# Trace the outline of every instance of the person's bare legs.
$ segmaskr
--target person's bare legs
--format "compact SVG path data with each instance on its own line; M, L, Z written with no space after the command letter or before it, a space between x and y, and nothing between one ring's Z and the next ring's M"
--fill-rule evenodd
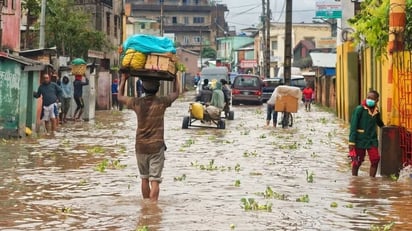
M158 181L151 181L150 183L151 187L150 192L150 200L153 201L158 201L159 194L160 190L159 183Z
M77 115L76 120L80 120L83 112L83 108L82 107L79 111L78 116Z
M361 166L355 165L353 166L352 167L352 176L358 176L358 172L360 167Z
M369 173L370 177L375 177L377 172L378 164L371 164L370 168L370 172Z
M141 183L141 190L143 198L147 199L150 198L151 190L150 191L149 179L140 179L142 180Z
M44 121L45 123L45 128L47 133L50 133L50 128L51 130L50 126L50 122L48 121Z
M55 132L56 128L57 121L56 118L52 118L50 119L51 121L51 132Z

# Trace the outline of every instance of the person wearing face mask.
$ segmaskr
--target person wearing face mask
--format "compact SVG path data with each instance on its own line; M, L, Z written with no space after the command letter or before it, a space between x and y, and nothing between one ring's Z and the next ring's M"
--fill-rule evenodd
M352 114L350 125L349 140L349 156L352 160L352 175L357 177L359 169L365 158L366 152L368 153L369 159L371 164L369 174L371 177L375 177L380 159L380 155L378 149L377 126L382 127L384 126L377 104L379 100L379 93L374 90L368 91L367 97L362 103L355 108Z

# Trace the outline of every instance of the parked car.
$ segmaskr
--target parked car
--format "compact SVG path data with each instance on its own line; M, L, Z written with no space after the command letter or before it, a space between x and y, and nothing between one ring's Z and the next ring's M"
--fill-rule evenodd
M302 76L292 76L290 83L290 87L291 86L299 87L302 91L306 86L306 81L304 77Z
M265 103L271 96L276 87L283 84L282 79L280 78L268 78L263 80L262 95L261 99L262 103Z
M263 82L258 75L239 74L233 79L232 90L232 105L245 104L257 104L262 105L261 97L262 99L262 92Z

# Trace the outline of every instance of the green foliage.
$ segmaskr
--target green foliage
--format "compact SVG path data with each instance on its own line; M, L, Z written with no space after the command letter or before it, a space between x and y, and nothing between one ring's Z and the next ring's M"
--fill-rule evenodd
M46 42L48 47L56 46L59 55L74 57L87 57L87 53L89 49L96 50L103 50L112 49L110 46L105 34L101 31L97 31L92 28L90 13L85 12L75 5L73 0L50 0L47 2L46 23Z
M241 198L241 201L243 205L241 206L245 211L256 210L261 210L269 212L273 211L272 210L272 204L270 203L268 203L264 205L260 205L255 199L251 198Z
M208 47L204 47L202 50L202 57L205 58L210 58L215 59L217 57L217 53L216 50L212 49L214 48Z
M366 0L361 3L361 11L353 18L347 21L352 25L355 30L354 35L355 43L359 44L360 43L364 42L375 50L377 56L381 56L386 54L386 49L388 41L389 35L389 0Z

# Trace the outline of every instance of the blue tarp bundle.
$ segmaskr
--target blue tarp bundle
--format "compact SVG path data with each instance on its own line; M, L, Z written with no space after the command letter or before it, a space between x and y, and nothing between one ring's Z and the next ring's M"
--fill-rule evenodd
M123 52L125 52L129 49L134 49L132 50L138 51L145 54L152 53L176 53L176 49L175 49L173 41L171 39L164 37L160 37L149 35L137 34L129 37L123 44Z

